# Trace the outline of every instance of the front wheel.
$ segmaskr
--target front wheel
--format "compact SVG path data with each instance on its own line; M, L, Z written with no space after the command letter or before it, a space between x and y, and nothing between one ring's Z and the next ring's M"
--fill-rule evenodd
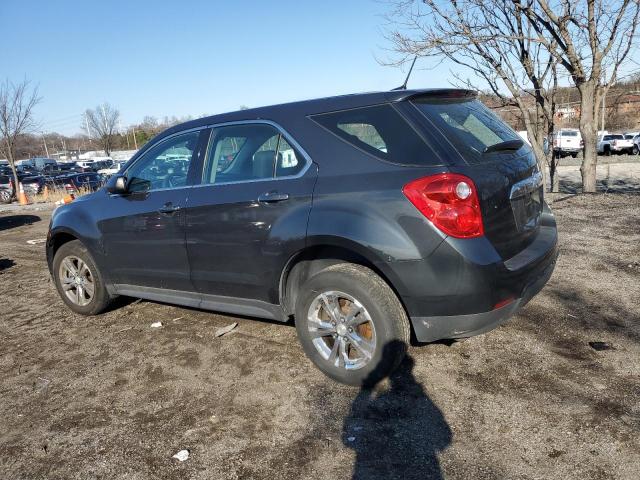
M295 320L298 337L306 354L321 371L331 378L344 384L372 386L392 372L404 357L410 338L410 325L404 308L391 288L370 269L356 264L341 263L328 267L312 277L301 288L296 305Z
M84 245L78 239L62 245L55 254L53 264L53 274L57 290L65 304L74 312L84 315L95 315L102 312L108 305L112 299L107 291L100 273L92 257Z
M12 199L12 195L11 191L2 189L4 190L0 190L0 203L8 204L11 203Z

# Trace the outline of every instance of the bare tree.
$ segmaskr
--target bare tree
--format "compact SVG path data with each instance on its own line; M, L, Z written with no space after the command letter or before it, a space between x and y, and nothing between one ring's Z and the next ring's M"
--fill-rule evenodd
M21 83L15 84L7 80L0 87L0 134L2 142L2 149L8 160L14 176L14 183L17 192L19 184L15 163L16 159L16 145L20 137L26 133L35 129L36 125L33 115L33 109L40 101L37 87L32 88L29 81L25 79Z
M106 155L110 155L114 145L120 114L118 110L106 102L98 106L94 110L88 109L84 113L85 124L89 131L89 135L96 140L103 149Z
M547 49L567 71L580 94L580 129L584 142L584 154L581 170L584 192L596 192L597 138L597 123L601 100L616 79L620 67L634 46L635 36L640 18L640 0L512 0L513 4L526 16L537 35L534 39Z
M530 138L535 139L534 151L540 160L542 147L540 132L552 133L558 77L557 67L563 67L579 91L581 98L580 128L585 144L583 163L581 168L584 192L595 192L597 119L601 99L615 79L618 69L631 50L639 19L640 0L465 0L391 0L395 8L389 16L394 27L389 36L396 51L404 55L429 55L443 57L468 68L484 81L495 94L503 97L497 81L506 87L515 105L521 109ZM537 110L543 115L542 121L531 121L524 98L528 93L534 97ZM547 162L552 169L556 164L547 157Z
M547 46L532 38L539 35L531 26L527 16L509 0L423 0L419 2L410 0L394 0L392 9L388 16L391 28L387 36L391 42L393 50L400 55L396 62L403 62L416 55L430 57L445 58L475 74L473 80L454 73L455 85L478 90L489 89L492 94L500 100L500 107L511 106L519 110L536 158L544 173L546 164L549 168L551 189L557 189L556 165L558 160L551 149L544 149L545 138L553 137L558 83L558 58L546 50ZM553 44L553 38L548 37L549 44Z

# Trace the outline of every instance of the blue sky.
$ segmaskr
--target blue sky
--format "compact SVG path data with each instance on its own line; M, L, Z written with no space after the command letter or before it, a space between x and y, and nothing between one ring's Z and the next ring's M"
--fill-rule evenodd
M80 130L82 111L106 101L120 109L124 126L141 121L146 114L158 117L211 114L238 109L240 105L256 106L322 96L374 90L387 90L401 84L405 74L398 69L379 65L375 57L384 57L386 44L382 35L384 3L376 0L277 1L239 0L183 1L1 0L0 11L6 48L0 50L0 60L10 80L18 81L26 77L38 85L43 99L36 112L44 130L70 134ZM448 67L430 68L428 61L420 61L408 86L448 86Z

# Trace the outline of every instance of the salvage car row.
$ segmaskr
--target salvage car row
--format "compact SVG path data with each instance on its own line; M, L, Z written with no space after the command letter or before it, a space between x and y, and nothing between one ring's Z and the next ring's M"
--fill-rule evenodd
M57 164L53 159L31 159L35 160L52 160L48 162L36 162L18 165L16 169L18 180L27 196L42 194L45 188L63 190L69 193L77 193L81 191L94 191L101 187L107 177L91 168L83 167L71 163L65 164ZM17 195L20 188L16 188L12 169L7 166L0 166L0 203L10 203Z

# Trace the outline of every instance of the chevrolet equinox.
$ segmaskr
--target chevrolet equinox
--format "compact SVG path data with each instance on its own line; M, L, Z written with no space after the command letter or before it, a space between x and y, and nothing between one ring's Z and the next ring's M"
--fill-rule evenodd
M118 294L239 315L287 321L293 316L301 345L312 362L329 377L344 383L356 385L390 373L402 359L412 336L420 342L467 337L488 331L509 318L541 290L553 271L557 254L557 232L553 214L543 200L543 179L529 146L469 91L453 89L426 89L370 93L311 100L240 111L203 118L172 127L146 144L102 189L58 208L52 216L46 247L48 265L62 300L77 314L98 315Z

